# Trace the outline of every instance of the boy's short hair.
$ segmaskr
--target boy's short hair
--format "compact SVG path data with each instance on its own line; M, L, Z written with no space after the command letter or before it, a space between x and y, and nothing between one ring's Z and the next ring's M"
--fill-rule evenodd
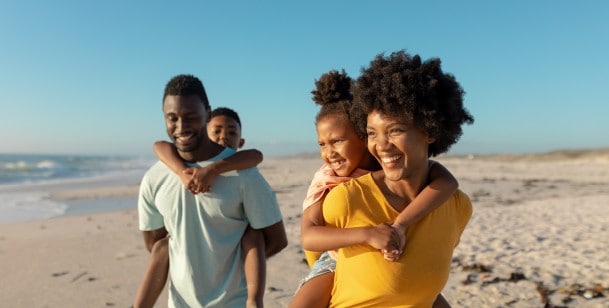
M239 124L239 128L242 128L242 126L238 113L232 109L225 107L219 107L215 109L214 109L211 114L211 118L213 118L217 116L224 116L232 118Z

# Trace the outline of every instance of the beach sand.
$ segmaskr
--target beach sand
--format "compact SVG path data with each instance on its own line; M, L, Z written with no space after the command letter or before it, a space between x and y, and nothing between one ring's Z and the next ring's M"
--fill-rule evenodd
M596 151L566 151L534 155L508 155L457 157L442 157L438 159L459 179L461 189L473 200L474 214L455 251L451 273L443 294L454 307L570 307L609 307L609 155L609 150ZM12 307L130 307L149 257L138 229L136 206L137 185L115 186L59 187L50 196L55 200L96 204L107 202L134 202L131 209L117 211L76 214L41 220L0 224L0 290L1 306ZM286 307L299 281L308 271L300 244L300 230L301 204L314 171L322 164L316 154L267 159L259 167L276 192L284 218L289 244L285 250L268 260L268 270L265 300L266 307ZM166 307L166 291L159 300L157 307Z

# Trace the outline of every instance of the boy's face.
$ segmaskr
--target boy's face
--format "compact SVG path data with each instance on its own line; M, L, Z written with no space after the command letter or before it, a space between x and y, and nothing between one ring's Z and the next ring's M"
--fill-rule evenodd
M219 115L212 118L207 125L207 132L210 139L215 142L221 145L226 147L230 147L236 150L242 147L244 143L244 139L241 138L241 127L235 119L223 115Z

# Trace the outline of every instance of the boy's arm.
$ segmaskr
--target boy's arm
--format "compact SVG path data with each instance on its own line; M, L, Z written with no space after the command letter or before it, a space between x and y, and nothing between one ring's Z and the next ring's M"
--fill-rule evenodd
M183 172L185 170L189 168L180 157L175 146L171 143L166 141L156 141L153 145L153 149L157 157L175 173L179 176L183 184L189 189L191 184L192 176L188 174Z
M215 162L207 166L207 167L211 168L209 170L217 175L226 172L234 170L240 170L249 168L254 167L261 163L263 159L263 154L259 151L255 149L248 149L239 151L232 155L221 160Z
M432 162L430 168L429 173L430 183L417 196L398 216L392 225L400 237L400 248L398 254L398 258L405 244L405 231L411 224L415 223L446 202L450 197L458 189L458 182L454 176L443 166L437 162Z
M186 188L193 193L197 193L209 191L214 178L219 174L230 171L245 169L256 166L263 160L263 156L261 152L255 149L243 150L238 152L231 156L215 162L205 167L197 168L192 168L186 165L177 152L176 148L172 143L164 141L158 141L153 144L154 152L160 160L179 176Z
M243 150L223 159L212 163L204 167L187 169L182 172L189 174L193 177L193 187L194 193L205 192L209 191L214 178L218 175L222 173L234 170L240 170L254 167L264 160L261 152L255 149L250 149L248 150Z

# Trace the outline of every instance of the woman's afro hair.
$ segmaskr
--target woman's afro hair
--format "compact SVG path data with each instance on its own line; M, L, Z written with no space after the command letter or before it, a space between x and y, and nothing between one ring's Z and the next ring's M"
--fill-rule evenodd
M420 56L412 56L402 50L387 56L381 54L377 55L368 68L363 68L361 76L356 80L353 91L354 98L351 110L354 121L359 130L365 131L368 114L373 111L409 122L435 140L429 147L429 155L434 156L446 152L462 136L462 123L472 124L474 119L463 105L463 90L452 74L442 72L440 59L434 57L422 63Z

